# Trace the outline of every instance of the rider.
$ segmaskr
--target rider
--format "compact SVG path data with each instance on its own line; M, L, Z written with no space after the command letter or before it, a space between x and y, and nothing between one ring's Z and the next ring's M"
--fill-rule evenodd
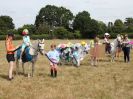
M109 39L110 35L109 33L105 33L104 36L104 38L105 50L106 53L110 54L111 46L110 48L110 43Z
M26 47L31 45L31 43L29 35L28 36L29 32L28 29L24 29L22 33L23 37L23 41L22 46L20 57L20 62L22 62L22 55Z

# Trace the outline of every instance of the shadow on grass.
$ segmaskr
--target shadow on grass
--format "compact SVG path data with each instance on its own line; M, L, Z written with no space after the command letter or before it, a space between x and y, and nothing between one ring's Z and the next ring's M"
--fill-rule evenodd
M28 75L29 74L25 73L20 72L19 75L20 77L20 75L26 77L28 77Z
M7 80L8 80L8 75L0 74L0 78Z

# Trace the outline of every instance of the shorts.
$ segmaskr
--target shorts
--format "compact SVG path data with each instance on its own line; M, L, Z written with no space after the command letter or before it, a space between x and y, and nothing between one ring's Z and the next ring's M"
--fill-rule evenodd
M15 61L15 59L14 54L7 54L6 57L8 62Z
M55 64L51 62L50 61L50 65L53 70L54 68L57 69L57 64Z

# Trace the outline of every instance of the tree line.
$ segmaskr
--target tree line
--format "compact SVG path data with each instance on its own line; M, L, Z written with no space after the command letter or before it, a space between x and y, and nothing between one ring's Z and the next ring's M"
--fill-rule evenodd
M15 29L15 24L14 26L13 19L9 16L0 16L0 36L5 35L9 32L13 32L15 34L19 36L22 32L24 28L27 28L29 31L32 38L44 38L48 39L53 38L65 39L70 38L68 39L79 38L91 38L95 36L95 35L99 35L102 37L105 32L106 32L110 33L114 38L119 32L119 34L124 33L126 33L133 37L133 18L131 17L127 18L126 17L124 22L120 19L116 19L115 22L108 22L108 24L106 24L103 22L92 18L89 12L85 11L79 12L75 17L73 14L70 10L64 7L59 7L52 5L48 5L42 8L41 8L37 16L34 24L26 24L22 27L20 27L17 29Z

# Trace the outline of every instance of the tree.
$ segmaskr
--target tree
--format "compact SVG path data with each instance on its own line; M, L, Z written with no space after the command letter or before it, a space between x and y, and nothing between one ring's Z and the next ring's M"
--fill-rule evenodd
M81 33L83 37L87 37L89 35L87 34L90 30L90 25L91 19L90 14L86 11L82 11L84 12L80 12L76 15L73 26L74 28L74 30L79 30Z
M123 24L122 20L118 19L114 22L114 28L113 26L114 30L115 33L120 33L124 32L125 27L124 26L124 22Z
M40 24L37 28L35 34L49 34L50 32L50 28L48 24L46 23L42 23L44 24Z
M107 30L109 33L113 33L113 23L112 22L108 22Z
M16 28L15 27L13 21L13 19L9 16L0 16L0 33L6 34L8 31L9 30Z
M35 34L36 29L34 25L32 24L27 24L22 27L18 28L18 34L21 35L24 29L28 29L29 33L29 35L31 35Z
M74 33L74 38L79 38L77 39L81 38L81 34L80 31L76 30Z
M54 6L50 5L47 5L47 6L41 9L39 13L40 14L36 16L36 20L35 23L36 27L39 27L39 25L44 23L44 22L49 23L47 24L51 26L51 28L55 26L59 26L68 27L68 21L73 19L73 15L71 11L70 10L63 7L57 7L53 5Z
M90 21L90 24L88 30L88 36L89 38L93 38L97 35L99 35L99 29L100 31L99 26L98 21L97 21L93 19Z
M132 32L133 32L133 18L128 18L124 19L126 20L124 23L126 27L126 32L129 32L127 33Z
M60 27L54 30L54 35L53 33L54 37L61 39L68 38L69 32L67 31L68 30L63 27Z
M105 23L101 21L98 22L99 27L99 31L98 34L105 34L103 33L107 32L107 27Z
M129 25L133 26L133 18L128 18L124 19L126 20L124 24L127 26L131 26Z
M94 38L94 37L102 32L104 32L106 29L106 25L102 23L100 23L94 19L91 19L90 14L86 11L82 11L84 12L79 12L76 16L74 22L73 26L74 24L74 30L79 30L81 33L82 37L86 38L90 37L88 38Z

